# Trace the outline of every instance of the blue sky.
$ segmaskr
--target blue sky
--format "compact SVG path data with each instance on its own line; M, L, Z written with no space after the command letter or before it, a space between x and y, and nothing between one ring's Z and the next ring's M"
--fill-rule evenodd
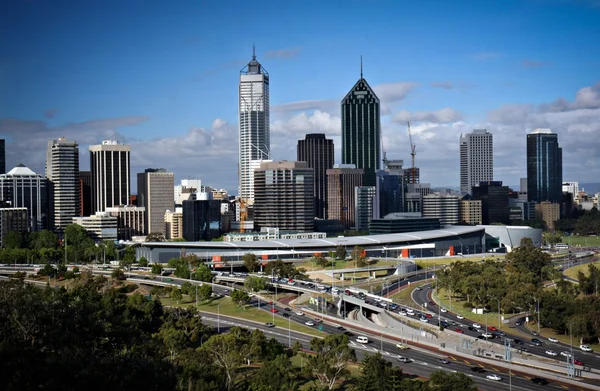
M131 144L133 171L159 166L174 171L178 178L199 177L208 185L233 191L237 188L237 87L239 71L250 58L255 43L258 59L271 75L272 147L274 159L295 159L295 142L309 132L325 132L339 145L339 101L359 78L359 55L363 54L365 77L382 99L384 144L389 157L410 159L405 120L411 120L417 146L417 165L422 169L422 180L437 186L458 186L458 136L474 128L488 128L495 136L495 178L513 186L525 173L525 134L535 127L551 127L558 135L564 150L564 179L598 183L600 168L600 0L430 1L221 1L116 1L6 0L0 7L0 135L7 138L8 166L21 162L42 173L46 140L64 135L79 142L82 150L81 168L88 167L87 146L110 136Z

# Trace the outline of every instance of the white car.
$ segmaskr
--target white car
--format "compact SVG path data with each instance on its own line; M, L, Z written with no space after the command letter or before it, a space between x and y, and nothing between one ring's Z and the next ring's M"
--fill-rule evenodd
M299 316L303 316L304 314L304 313L300 311L296 311L295 314Z
M501 381L502 379L499 375L495 374L488 374L486 377L488 380Z
M405 311L400 311L399 314L405 316L407 316L407 312Z
M439 310L443 313L446 313L447 311L447 309L443 308L442 308Z
M490 333L483 333L481 336L486 339L494 338L492 337L494 336Z
M556 338L550 337L549 336L548 341L555 343L558 343L558 340Z
M464 316L459 314L457 316L458 319L464 319Z
M571 357L571 353L568 351L563 351L559 354L562 356L567 357Z
M420 321L426 323L428 323L428 319L425 317L420 317Z
M305 324L305 325L309 326L313 326L315 325L314 322L310 321L306 321Z
M475 322L472 326L472 327L477 329L481 329L482 327L480 324L476 323Z
M549 350L548 349L545 353L550 356L556 356L558 355L555 351Z
M356 342L363 344L369 343L369 339L365 336L358 336L356 340Z
M592 348L587 345L580 345L580 350L587 352L591 352L593 351Z

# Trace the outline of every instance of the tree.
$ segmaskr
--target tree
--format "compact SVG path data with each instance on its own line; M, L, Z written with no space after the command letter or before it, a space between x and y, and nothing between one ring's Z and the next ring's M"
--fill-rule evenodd
M114 269L111 274L111 277L117 280L122 281L126 279L126 277L124 272L122 269L118 268L119 269Z
M4 248L9 249L19 249L24 247L25 243L24 236L22 232L16 231L8 231L3 238L3 244Z
M186 278L184 279L190 278L190 270L187 262L182 258L173 258L168 261L168 266L175 269L174 271L174 275L179 278Z
M308 370L316 377L320 385L330 390L334 387L337 382L349 375L346 367L349 360L356 360L355 351L348 346L348 337L343 334L330 334L323 339L317 338L313 338L310 343L311 350L315 351L314 355L303 353L303 355L306 360Z
M346 258L347 252L344 246L340 245L336 247L335 254L335 258L341 260Z
M562 243L562 236L557 232L544 232L543 235L543 241L547 244L551 246L553 246L558 243Z
M244 283L244 287L248 290L252 292L256 292L268 289L269 283L268 285L267 279L259 277L254 276L250 276L245 279Z
M212 290L212 286L208 284L204 284L197 288L198 290L198 299L202 302L203 302L211 298L213 292Z
M89 251L95 249L95 243L89 236L88 232L82 226L75 224L70 224L65 229L65 236L64 245L66 247L68 262L73 263L92 260L91 255L95 253L94 251Z
M268 390L286 390L293 391L299 389L299 385L295 380L297 376L289 358L285 354L281 354L270 360L265 362L256 372L252 377L249 389L251 391Z
M171 291L170 295L171 299L176 300L178 304L179 302L183 298L181 290L177 288L173 288Z
M478 391L472 378L461 372L452 373L439 370L441 371L436 371L431 374L429 382L429 387L431 390L442 391Z
M126 246L122 259L130 265L134 263L136 260L136 247L132 245L128 245L130 246Z
M258 261L258 259L256 255L252 253L246 253L242 258L244 265L249 272L252 273L258 269L260 265Z
M202 322L195 309L188 309L176 308L167 312L158 333L152 335L161 341L169 353L169 359L173 362L177 356L185 349L190 348L196 348L200 346L201 338L207 331L206 327Z
M186 295L190 295L191 296L194 292L195 294L195 289L192 284L188 281L186 281L181 285L181 289L182 293Z
M357 380L356 391L386 390L388 384L389 376L391 372L390 369L392 366L391 362L385 360L379 352L373 355L366 354L360 365L360 376Z
M248 294L244 291L234 289L231 294L231 298L234 303L241 307L247 304L250 300L250 298Z
M164 242L165 240L164 234L161 232L154 232L148 234L145 241L148 242Z
M147 267L148 265L149 264L147 259L146 258L142 256L138 261L138 265L141 267Z
M196 269L193 275L193 279L196 280L206 282L211 282L213 277L211 271L207 265L201 264Z
M162 273L163 268L162 264L157 263L153 263L151 267L152 267L152 271L151 269L152 274L159 275Z
M58 236L54 232L47 230L41 230L30 243L30 247L37 250L44 249L56 249L58 246Z
M357 246L355 246L352 251L352 258L358 265L358 262L363 261L366 259L366 252L363 247Z

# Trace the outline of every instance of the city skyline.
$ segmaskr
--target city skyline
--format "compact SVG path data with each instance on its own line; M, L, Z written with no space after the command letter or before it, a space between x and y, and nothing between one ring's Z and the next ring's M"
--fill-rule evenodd
M458 135L485 128L494 135L494 178L514 187L526 173L526 134L539 127L550 128L562 140L564 181L595 182L600 173L598 134L600 130L600 86L597 73L600 55L594 42L600 41L600 34L593 23L600 11L584 1L573 2L525 0L472 6L464 14L437 1L424 6L406 5L401 9L383 0L371 9L358 9L353 1L344 11L332 5L320 5L320 15L309 14L311 7L295 8L288 6L257 15L257 28L249 35L236 17L221 19L229 10L217 5L208 9L186 2L176 9L150 3L142 16L131 6L116 7L109 2L102 10L80 4L65 12L42 2L12 4L4 10L9 22L2 26L1 42L7 47L0 89L9 93L0 106L0 136L6 138L7 170L22 162L36 172L43 172L46 141L63 136L80 144L80 152L110 137L131 145L132 172L138 173L149 167L164 167L180 178L199 177L208 185L237 193L237 87L239 70L246 64L254 43L261 62L271 73L271 150L274 161L294 157L297 140L309 133L322 133L334 140L336 163L341 163L341 127L339 102L360 75L360 54L364 59L364 72L382 105L382 143L389 159L410 160L406 120L410 120L417 151L416 164L421 170L421 181L436 187L458 187ZM379 23L367 25L369 32L345 37L338 32L339 27L378 14ZM318 28L306 33L301 15L309 17ZM397 25L399 11L413 15ZM30 22L42 18L39 28L31 29ZM82 156L80 170L87 170L87 158ZM67 39L73 30L78 32L76 39ZM443 12L427 13L436 7ZM286 18L293 12L298 18ZM122 23L132 17L133 23Z

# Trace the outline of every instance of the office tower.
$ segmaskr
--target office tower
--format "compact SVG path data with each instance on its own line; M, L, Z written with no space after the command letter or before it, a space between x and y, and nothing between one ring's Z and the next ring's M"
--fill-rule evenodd
M558 136L549 129L535 129L532 133L527 135L527 184L528 200L537 202L548 201L555 203L560 203L562 199L562 150L559 146L558 141Z
M183 201L182 215L183 238L187 241L198 241L202 240L207 241L220 237L221 233L221 224L220 201L212 199L211 193L199 193L196 200Z
M546 223L546 227L550 230L554 230L554 225L556 221L560 219L560 204L547 201L543 201L535 205L536 217L542 220Z
M169 172L161 168L157 169L149 168L143 173L137 173L137 206L145 208L145 234L158 233L166 234L164 219L165 212L174 208L173 194L174 182L174 174Z
M71 141L64 138L58 138L60 139L48 141L46 165L46 176L50 182L51 194L51 211L52 225L57 232L62 232L66 226L73 223L73 217L79 216L80 209L79 164L79 150L78 145L75 141Z
M176 207L174 211L168 210L165 212L166 238L167 240L178 239L183 238L183 207Z
M451 195L428 194L422 198L422 217L428 217L439 218L441 226L454 225L459 224L459 205L460 201L459 197Z
M417 167L411 168L413 167L409 167L404 170L405 176L405 183L408 184L419 184L420 182L420 169ZM414 180L413 178L414 175Z
M0 208L0 247L4 248L5 244L4 239L6 234L10 232L18 232L22 234L27 233L29 221L27 208L21 207L15 208Z
M116 207L109 207L105 209L106 214L117 218L117 236L118 240L130 240L135 236L143 236L145 228L145 208L134 206L118 206Z
M127 205L129 200L130 192L130 156L131 146L120 144L115 140L105 140L99 145L93 145L89 147L90 157L90 164L92 179L92 212L103 211L108 207L123 205Z
M78 216L72 218L72 223L82 226L86 230L90 237L92 239L97 242L108 240L109 241L116 241L118 238L118 221L117 217L112 216L105 212L97 212L93 215L89 216Z
M327 139L324 134L307 134L304 140L299 140L297 147L297 160L307 162L309 167L314 169L314 174L315 178L314 185L314 193L315 217L321 219L327 219L327 169L333 168L334 160L334 147L333 140Z
M472 188L481 182L493 181L493 135L484 129L477 129L470 133L460 136L460 189L463 194L471 194Z
M400 159L400 169L390 170L390 172L381 170L376 171L376 194L373 207L373 218L382 218L391 213L399 213L404 211L405 196L404 179L403 171L401 168L402 162ZM388 164L388 170L390 167Z
M271 155L270 150L269 93L269 74L256 59L254 50L252 59L240 73L239 97L239 194L241 199L249 205L254 203L254 192L253 169L260 165L255 161L269 160Z
M351 229L355 227L355 187L359 186L363 186L364 170L356 168L354 164L334 165L334 168L327 170L328 188L328 219L340 220L345 229Z
M174 199L176 205L181 205L182 201L187 199L190 197L184 196L182 200L181 197L184 192L188 194L193 193L200 192L204 191L201 183L201 179L182 179L179 185L174 186Z
M375 186L375 171L380 169L381 155L380 101L363 76L361 59L361 73L360 78L341 102L342 136L342 164L354 164L356 168L364 170L363 186Z
M79 189L80 193L80 216L90 216L92 213L92 176L91 171L79 171L80 180L79 178L80 185Z
M510 223L509 214L509 190L507 186L502 186L502 181L492 181L488 182L482 182L478 185L472 188L472 195L474 200L481 200L482 204L482 223L486 225L494 223L508 224Z
M6 156L5 143L5 139L0 139L0 175L6 173Z
M314 190L314 170L305 162L277 161L279 162L266 162L261 164L254 174L255 195L254 214L254 220L255 228L260 229L264 227L275 228L286 231L312 232L314 225L314 208L313 204Z
M461 199L459 209L459 224L478 225L482 225L482 204L481 200L473 200L469 194Z
M356 229L359 231L368 231L370 222L373 218L374 201L376 194L376 186L357 186L355 189L355 219Z
M404 212L418 213L422 213L422 198L427 195L431 192L430 183L410 183L406 185L405 203Z
M20 164L5 174L0 175L0 201L10 204L11 207L16 208L25 207L28 212L28 230L32 232L50 228L50 196L48 179L41 175L37 174L22 164Z

